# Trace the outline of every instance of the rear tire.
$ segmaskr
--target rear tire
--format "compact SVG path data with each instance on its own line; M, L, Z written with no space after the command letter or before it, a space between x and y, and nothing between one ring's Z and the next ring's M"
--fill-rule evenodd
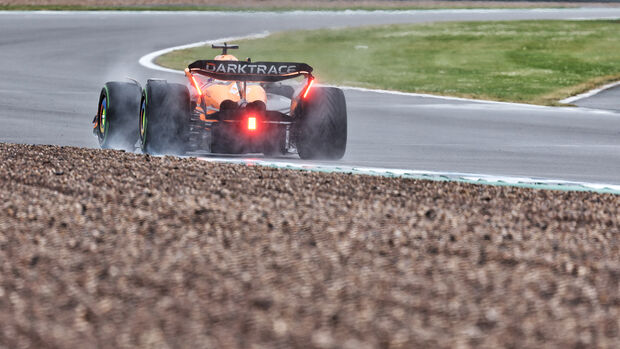
M96 127L95 131L101 148L110 148L128 150L133 151L138 138L138 131L136 123L136 117L139 112L141 89L136 83L122 82L107 82L102 89L100 95L98 109L98 113L96 117Z
M143 89L139 112L139 135L141 148L144 153L155 154L165 154L180 155L184 154L189 140L190 102L189 90L183 85L171 83L161 80L149 80Z
M300 119L297 124L297 130L296 145L300 158L305 159L327 159L336 160L342 158L346 152L347 134L347 117L346 104L344 93L339 88L325 87L321 87L311 90L309 100L302 102L301 109L299 115Z

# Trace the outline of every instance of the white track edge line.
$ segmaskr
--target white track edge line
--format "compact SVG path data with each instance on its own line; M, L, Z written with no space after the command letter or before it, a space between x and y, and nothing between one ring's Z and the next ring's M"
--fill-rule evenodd
M157 57L174 51L191 48L207 45L231 41L251 39L256 39L265 38L271 34L267 31L264 32L241 36L221 38L217 39L198 42L177 46L166 48L146 54L139 59L139 64L149 69L162 71L170 73L183 74L183 71L168 68L158 65L154 62Z
M390 90L374 89L351 86L331 85L323 85L326 86L336 87L345 90L365 92L370 92L374 93L395 95L415 97L432 98L446 100L469 102L475 103L488 104L506 105L536 108L555 108L546 106L532 104L508 102L494 101L490 100L474 99L459 97L437 95L421 93L407 92Z
M560 101L559 100L560 103L569 104L579 100L591 97L603 91L620 85L620 81L615 81L617 82L610 83L601 87L587 91L578 95L572 96L567 98Z

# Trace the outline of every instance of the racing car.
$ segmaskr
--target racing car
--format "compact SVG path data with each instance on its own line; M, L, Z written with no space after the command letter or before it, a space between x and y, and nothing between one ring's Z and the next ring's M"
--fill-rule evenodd
M266 156L280 156L296 152L301 159L341 159L345 153L347 140L347 113L344 93L338 88L317 86L310 66L304 63L284 62L252 62L250 58L240 61L227 51L237 49L238 45L224 43L223 45L212 45L213 49L223 50L212 60L196 60L185 69L186 83L180 84L158 79L149 79L143 88L137 81L126 82L116 81L107 82L101 90L97 112L93 121L93 132L97 137L101 147L134 150L138 147L145 153L178 155L210 153L219 154L255 154L262 153Z

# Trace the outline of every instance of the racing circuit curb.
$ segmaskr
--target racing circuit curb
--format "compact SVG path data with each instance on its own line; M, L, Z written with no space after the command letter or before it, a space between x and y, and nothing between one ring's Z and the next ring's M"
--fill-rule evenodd
M620 185L570 181L555 179L463 173L453 172L440 172L416 170L341 166L314 164L306 164L250 159L209 158L198 158L207 161L243 164L250 166L263 166L275 168L299 170L330 173L335 172L368 175L439 181L452 181L476 184L503 186L511 186L528 188L570 191L587 191L620 195ZM263 32L242 36L215 39L166 48L146 54L139 59L139 64L147 68L177 74L183 74L183 71L166 68L154 63L156 58L172 51L237 40L266 38L271 34L267 31ZM532 107L549 108L547 107L527 104L469 99L463 98L385 90L373 89L345 86L334 86L347 90L400 95L464 101L489 104L516 105ZM617 82L592 91L590 96L620 84ZM585 98L584 94L570 98L582 96L569 102L561 101L563 103L570 103L578 99Z
M571 181L541 178L466 173L452 172L444 172L398 169L348 166L272 161L253 159L234 159L210 157L197 157L204 161L239 164L250 166L261 166L282 169L297 170L330 173L347 173L359 175L367 175L438 181L448 181L475 184L501 186L510 186L526 188L567 191L585 191L620 195L620 185Z

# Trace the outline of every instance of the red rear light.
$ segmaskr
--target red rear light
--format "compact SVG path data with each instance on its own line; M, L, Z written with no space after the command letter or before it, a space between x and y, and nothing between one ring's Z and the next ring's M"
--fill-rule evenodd
M194 76L193 75L191 76L192 82L195 88L198 93L199 96L202 96L202 92Z
M191 74L188 68L185 69L185 74L190 81L193 86L196 90L200 98L201 96L202 98L202 92L195 77Z
M247 129L250 131L255 131L257 128L257 118L255 117L248 117L247 122Z
M314 78L311 78L303 94L302 98L305 99L306 99L312 86L314 83Z

